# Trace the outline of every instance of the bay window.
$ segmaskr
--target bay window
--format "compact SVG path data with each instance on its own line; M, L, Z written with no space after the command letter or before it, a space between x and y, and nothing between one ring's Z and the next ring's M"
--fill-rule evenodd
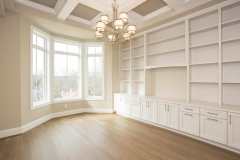
M34 109L45 106L52 103L59 103L71 101L84 100L104 100L104 43L84 43L53 37L43 32L32 26L31 27L30 60L30 72L31 76L30 80L31 86L30 93L31 109Z
M81 67L81 56L80 58L81 52L81 46L77 44L73 44L68 42L63 42L55 41L54 44L54 82L53 80L54 86L54 99L55 101L72 99L81 98L81 71L80 73Z
M104 49L102 44L87 44L86 49L87 47L86 60L86 75L85 79L86 83L86 98L89 99L103 99L104 97L104 62L103 53Z
M30 91L32 96L31 97L31 109L34 109L40 107L40 106L50 102L49 85L49 37L43 33L34 29L32 30L31 45L31 50L30 54L31 60L31 89Z

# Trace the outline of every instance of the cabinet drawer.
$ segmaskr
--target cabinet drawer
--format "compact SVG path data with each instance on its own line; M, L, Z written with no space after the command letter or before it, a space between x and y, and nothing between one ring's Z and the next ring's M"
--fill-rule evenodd
M122 101L127 102L131 102L131 97L122 97Z
M141 99L139 98L132 98L131 101L132 99L132 103L136 103L140 104L141 103Z
M204 116L201 115L200 128L200 137L217 142L223 144L227 145L227 120L226 120Z
M181 106L180 107L180 111L185 112L197 114L200 114L200 111L198 107L185 106L183 105Z
M219 118L223 119L227 119L227 112L214 110L209 109L201 108L201 115L203 115L211 117Z
M187 133L197 136L199 136L200 126L200 116L198 114L194 114L185 112L181 112L180 110L179 115L179 130L184 132Z

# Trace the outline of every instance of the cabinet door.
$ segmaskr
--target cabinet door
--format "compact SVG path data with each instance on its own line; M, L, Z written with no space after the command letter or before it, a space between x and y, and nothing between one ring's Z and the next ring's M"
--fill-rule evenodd
M170 127L170 128L178 130L179 120L178 116L179 112L179 110L178 105L172 104L168 104L167 108L168 110L168 118L167 116L168 120L168 127Z
M122 113L129 115L131 114L131 104L132 103L123 101L122 104Z
M140 104L132 104L131 111L131 116L138 118L142 117L141 116L141 109Z
M116 95L114 97L114 108L116 112L121 112L121 97L122 96Z
M227 145L227 120L226 120L204 116L201 115L200 130L200 137L207 139L223 144Z
M228 145L231 147L233 147L237 149L240 149L240 114L233 113L229 113L229 117L228 132Z
M157 113L158 109L157 102L153 101L149 101L149 121L155 123L157 123L158 119L157 120L158 111Z
M158 124L165 126L167 126L167 105L164 103L162 103L158 102Z
M200 118L199 115L191 113L181 112L179 112L179 130L196 136L199 136Z
M141 119L146 120L148 121L149 119L149 112L148 101L144 100L142 100L141 105Z

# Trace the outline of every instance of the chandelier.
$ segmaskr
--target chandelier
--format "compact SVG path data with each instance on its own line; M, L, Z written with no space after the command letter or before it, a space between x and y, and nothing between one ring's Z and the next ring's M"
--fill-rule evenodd
M126 32L121 33L124 29L128 21L128 14L124 12L120 13L118 18L118 6L119 6L116 1L117 0L114 0L112 4L113 12L113 18L112 23L111 21L109 25L109 17L106 15L101 15L100 18L100 22L99 20L96 24L95 38L100 39L104 36L111 42L115 42L121 39L124 41L126 41L130 40L132 36L136 33L136 29L137 29L135 25L128 25L127 28Z

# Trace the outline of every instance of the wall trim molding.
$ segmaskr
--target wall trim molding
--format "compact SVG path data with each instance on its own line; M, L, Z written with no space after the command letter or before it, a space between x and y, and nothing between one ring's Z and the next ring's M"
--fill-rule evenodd
M20 134L24 133L46 122L54 118L56 118L73 115L75 114L86 113L114 113L114 110L112 109L106 109L88 108L83 108L79 109L67 111L54 113L53 113L41 118L20 127L0 131L0 138L4 138Z
M145 121L141 119L136 118L123 114L119 112L116 112L116 114L126 117L139 121L145 123L161 128L165 129L169 131L171 131L175 133L177 133L181 135L182 135L198 140L212 145L215 146L219 147L226 150L234 152L240 154L240 150L224 145L219 143L215 142L199 137L186 133L179 131L166 127L160 125Z

